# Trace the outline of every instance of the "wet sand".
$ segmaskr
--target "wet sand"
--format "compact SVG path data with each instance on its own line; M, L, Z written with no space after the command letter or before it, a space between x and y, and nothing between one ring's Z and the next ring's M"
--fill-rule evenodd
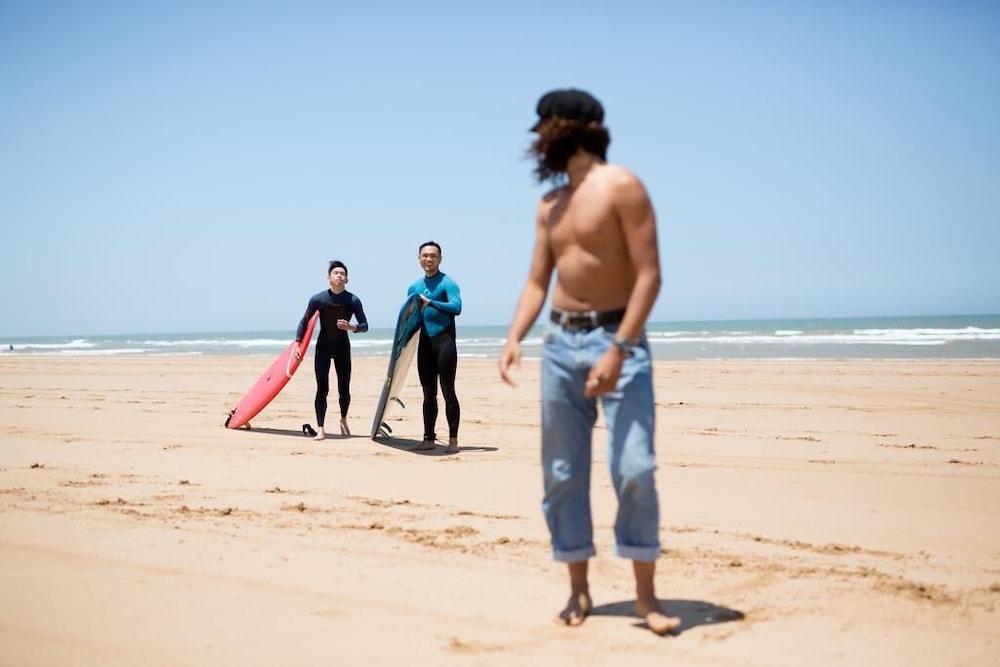
M660 363L656 366L657 438L664 549L657 573L658 592L667 609L684 619L679 634L659 639L633 618L630 566L612 555L613 494L606 471L603 428L596 430L593 499L598 557L590 563L595 612L580 628L567 629L551 622L568 593L562 566L551 562L540 502L538 363L526 362L517 391L499 384L493 362L460 359L458 389L464 415L459 454L411 451L422 433L419 386L410 378L407 405L389 420L396 439L378 444L366 437L387 360L355 358L350 425L356 436L315 443L299 431L313 417L310 362L247 432L222 429L226 413L268 363L266 356L109 358L9 356L0 358L0 650L4 664L405 664L996 665L1000 659L1000 361L747 361Z

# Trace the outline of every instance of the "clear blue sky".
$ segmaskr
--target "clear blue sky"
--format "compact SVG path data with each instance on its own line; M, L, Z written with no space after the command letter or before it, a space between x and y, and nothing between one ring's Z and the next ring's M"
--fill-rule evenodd
M553 87L582 86L603 100L613 138L609 158L636 170L652 195L659 219L664 286L652 319L667 320L1000 312L1000 4L987 2L694 3L628 2L188 2L0 0L0 335L21 335L293 329L310 294L325 288L326 260L343 258L374 326L390 326L408 283L417 278L416 245L431 237L444 245L444 269L463 286L465 324L506 324L526 273L538 187L523 156L537 96Z

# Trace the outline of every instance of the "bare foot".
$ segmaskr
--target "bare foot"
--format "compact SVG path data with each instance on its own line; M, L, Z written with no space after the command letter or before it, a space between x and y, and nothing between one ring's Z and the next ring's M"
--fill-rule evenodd
M351 434L347 422L346 418L342 418L340 421L340 430L342 436L350 436Z
M661 609L657 600L645 600L637 599L635 606L636 613L645 620L650 629L657 635L665 635L679 628L681 624L681 618L673 616L667 616Z
M448 445L445 451L448 453L455 453L459 452L458 439L457 437L450 437Z
M326 435L324 427L320 426L317 431L317 435L312 439L316 441L321 441L326 439Z
M579 593L571 593L566 606L558 615L558 620L568 626L574 627L582 624L593 607L591 599L588 592L581 592Z

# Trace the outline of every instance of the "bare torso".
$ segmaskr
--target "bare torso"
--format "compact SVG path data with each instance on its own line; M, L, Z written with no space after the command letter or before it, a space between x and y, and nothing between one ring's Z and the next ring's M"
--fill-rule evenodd
M548 240L557 275L552 304L557 308L574 311L619 309L627 304L636 279L636 270L627 250L625 237L615 204L614 191L623 181L635 178L629 171L614 165L602 164L594 167L574 190L567 185L548 194L543 201L541 213L547 224Z

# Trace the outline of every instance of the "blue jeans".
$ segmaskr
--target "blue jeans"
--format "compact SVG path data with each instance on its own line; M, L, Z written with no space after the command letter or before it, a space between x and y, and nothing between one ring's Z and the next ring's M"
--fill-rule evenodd
M542 372L542 455L544 479L543 511L551 534L554 560L568 563L586 560L595 554L590 501L591 439L597 413L597 400L601 400L609 436L607 458L619 505L614 528L617 554L623 558L651 562L659 556L659 507L654 478L654 403L650 351L644 335L624 362L620 378L614 390L595 399L584 396L585 381L591 368L610 346L618 325L584 331L572 331L553 324L545 332Z

